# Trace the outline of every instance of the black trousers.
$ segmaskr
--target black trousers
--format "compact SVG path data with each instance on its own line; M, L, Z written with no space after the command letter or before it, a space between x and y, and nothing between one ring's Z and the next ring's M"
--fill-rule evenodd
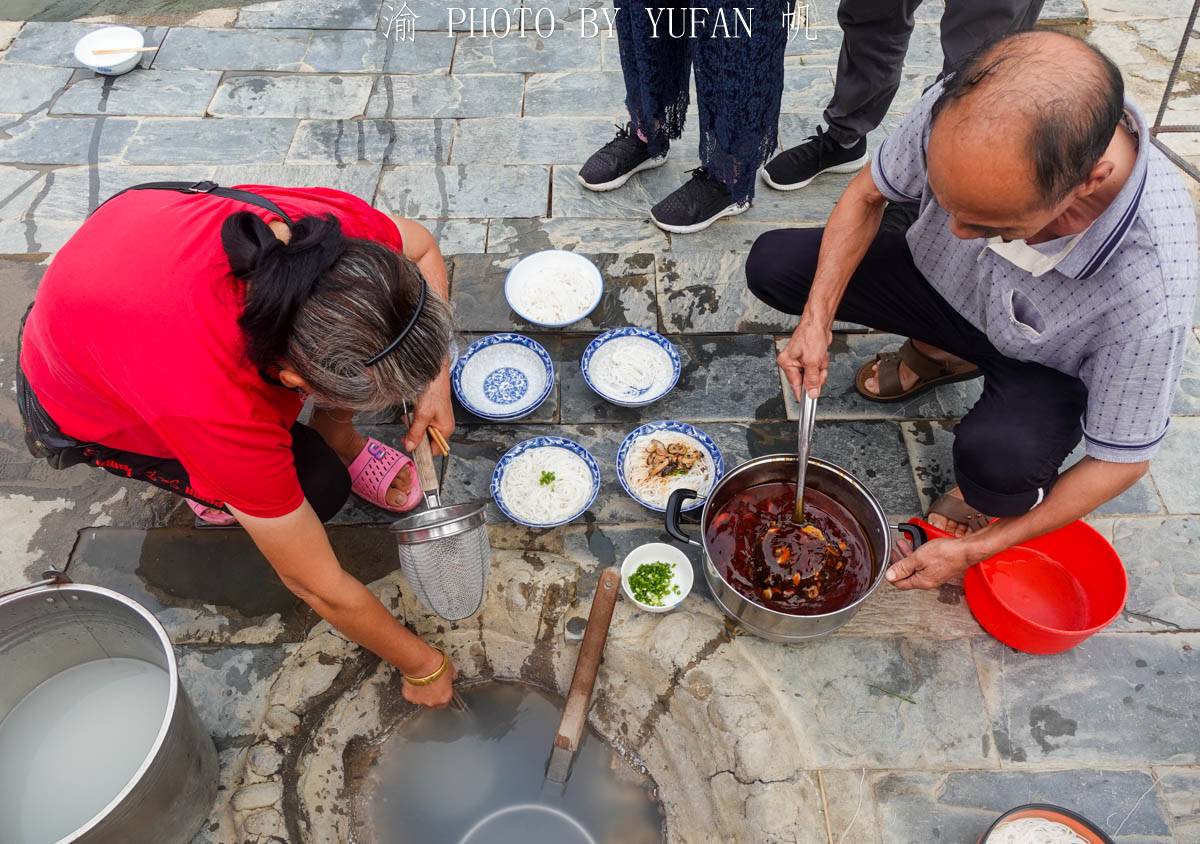
M950 306L916 268L903 233L880 232L853 275L836 314L837 318L923 341L976 364L985 375L982 397L956 427L953 452L955 476L967 503L988 516L1013 516L1026 512L1042 500L1056 481L1061 464L1083 436L1081 422L1088 394L1081 380L1043 365L1012 359L1001 354L983 333ZM757 239L746 261L748 288L771 308L800 315L809 294L823 232L821 228L771 230Z

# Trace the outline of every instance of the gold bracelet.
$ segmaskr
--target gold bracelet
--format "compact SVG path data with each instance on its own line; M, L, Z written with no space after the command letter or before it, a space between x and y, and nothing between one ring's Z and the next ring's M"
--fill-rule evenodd
M435 648L442 656L442 660L438 668L432 673L424 677L417 678L406 675L402 675L405 682L415 686L426 686L435 682L445 674L449 666L449 662L448 657L445 652Z

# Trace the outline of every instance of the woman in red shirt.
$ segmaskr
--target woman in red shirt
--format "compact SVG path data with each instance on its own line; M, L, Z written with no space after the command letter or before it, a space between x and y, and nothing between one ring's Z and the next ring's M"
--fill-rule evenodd
M397 513L416 507L422 496L411 459L394 448L358 433L351 422L354 412L411 403L414 413L404 446L410 452L432 426L448 437L454 428L447 366L452 333L445 263L431 234L416 222L390 218L348 193L320 188L188 186L171 183L129 189L103 204L54 257L23 327L18 395L30 449L59 469L82 462L177 492L206 522L242 524L287 586L342 633L393 664L406 675L405 698L424 705L443 705L450 699L453 668L444 654L410 633L360 582L341 569L323 527L352 493ZM314 412L307 426L296 421L306 397L314 399Z

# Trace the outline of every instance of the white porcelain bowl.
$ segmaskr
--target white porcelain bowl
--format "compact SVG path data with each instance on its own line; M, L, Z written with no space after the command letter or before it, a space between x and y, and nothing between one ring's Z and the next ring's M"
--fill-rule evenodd
M77 61L99 74L113 76L124 74L137 66L143 54L135 51L144 46L144 36L138 31L126 26L107 26L88 33L77 42L73 53ZM92 51L99 49L122 49L129 52L97 55Z
M647 612L658 613L667 612L680 604L687 596L693 587L694 573L690 559L684 552L675 546L664 543L648 543L637 547L626 556L621 567L622 586L626 596L639 608ZM664 606L653 606L642 603L635 598L629 583L630 578L640 565L655 562L664 562L674 564L673 585L679 588L679 595L673 593L664 596Z
M524 257L507 274L504 287L504 295L511 309L525 321L545 327L560 328L577 322L592 312L599 303L603 293L603 278L597 267L585 256L562 250L546 250Z

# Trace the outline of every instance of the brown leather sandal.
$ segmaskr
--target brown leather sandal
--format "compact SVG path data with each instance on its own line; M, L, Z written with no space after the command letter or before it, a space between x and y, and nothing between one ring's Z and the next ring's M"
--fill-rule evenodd
M859 368L855 380L856 391L868 400L883 403L898 402L913 398L940 385L974 379L981 375L979 368L971 364L948 366L922 353L909 339L895 352L882 352ZM903 388L898 368L903 361L917 376L917 380L908 391ZM865 386L866 380L872 376L875 362L878 361L878 376L879 394L871 393Z
M929 510L929 515L938 514L951 521L965 526L968 533L979 530L990 524L994 520L970 506L962 499L947 492L934 501Z

